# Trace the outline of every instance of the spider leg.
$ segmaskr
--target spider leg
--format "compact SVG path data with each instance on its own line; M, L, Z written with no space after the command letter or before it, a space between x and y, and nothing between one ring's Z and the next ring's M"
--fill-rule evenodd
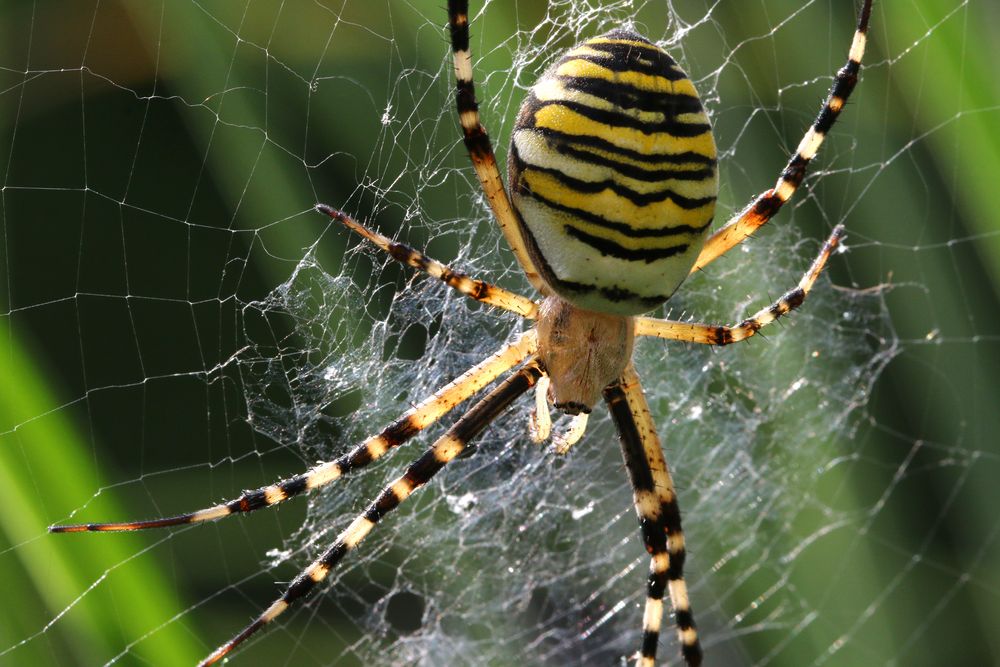
M556 453L560 455L564 455L582 438L586 431L589 417L588 413L582 412L573 416L568 427L563 431L553 436L553 446Z
M335 461L321 463L303 473L268 486L245 492L237 498L202 510L170 517L134 522L98 523L50 526L49 531L55 533L94 531L106 532L139 530L195 523L217 519L237 513L246 513L274 505L301 494L323 486L378 459L391 449L401 445L425 428L437 421L451 410L537 350L537 337L534 330L529 330L415 406L377 435L369 438Z
M530 299L483 281L471 278L466 275L451 269L445 265L406 245L392 241L383 235L369 229L346 214L325 204L316 204L316 210L340 222L353 231L361 235L401 263L406 264L440 280L460 293L473 299L520 315L531 320L537 316L537 305Z
M537 362L533 361L506 379L467 412L419 458L408 466L404 474L385 487L376 499L344 530L327 550L293 580L284 593L247 627L229 641L218 648L202 662L202 666L214 664L275 618L313 591L318 583L324 580L336 563L359 544L381 519L427 482L442 468L462 452L466 445L516 399L530 389L542 374Z
M528 424L529 434L534 443L540 444L546 441L550 436L552 423L547 397L550 381L548 375L543 375L535 385L534 393L535 405L530 415Z
M801 279L796 287L786 293L767 308L762 309L742 322L732 326L725 326L683 322L645 317L635 317L635 336L651 336L688 342L722 346L743 340L755 334L763 327L801 305L810 291L833 250L837 247L844 233L844 226L838 225L826 242L811 266Z
M604 397L619 434L623 456L633 489L634 501L644 544L651 557L643 622L643 636L638 665L652 667L655 663L663 613L663 598L665 590L669 590L683 657L687 665L696 666L702 662L702 651L690 606L683 571L686 552L679 509L670 472L634 365L630 363L619 379L603 390Z
M468 0L448 0L450 31L456 77L456 104L465 144L475 171L496 219L510 247L527 278L534 288L543 294L549 293L529 255L521 234L521 222L509 199L501 177L489 137L481 122L475 95L471 54L469 45L468 12Z
M534 443L541 444L551 437L554 450L559 455L567 454L573 445L577 443L585 433L588 421L589 414L584 412L574 415L567 429L552 435L552 422L548 399L548 391L550 384L549 376L544 374L535 385L534 392L534 407L530 415L528 425L529 435Z
M840 114L856 84L866 43L866 36L871 12L872 0L864 0L846 65L839 70L819 114L799 144L794 156L790 159L774 187L761 194L737 216L707 239L692 269L692 273L704 267L744 240L772 218L791 197L802 182L809 164L817 153L825 137Z

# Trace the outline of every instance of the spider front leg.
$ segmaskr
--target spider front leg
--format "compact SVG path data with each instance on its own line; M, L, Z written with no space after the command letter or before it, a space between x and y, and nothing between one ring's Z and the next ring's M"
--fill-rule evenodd
M537 318L537 305L530 299L478 279L474 279L447 266L404 244L392 241L383 235L369 229L345 213L324 204L316 204L316 210L339 222L371 242L401 263L408 265L440 280L463 295L473 299L517 314L529 319Z
M827 240L816 259L795 288L787 292L770 306L759 311L739 324L731 326L710 325L698 323L690 323L644 317L636 317L635 322L635 336L653 336L668 339L696 343L722 346L743 340L754 335L762 328L801 305L810 291L833 250L839 245L844 233L844 227L838 225Z
M475 405L464 415L418 459L409 465L404 474L386 486L376 499L344 530L327 550L292 581L284 593L249 625L229 641L218 648L201 663L203 667L217 662L278 616L312 592L338 562L364 539L380 520L426 483L439 471L462 452L468 443L475 437L518 397L530 390L542 373L537 361L529 364L509 377Z
M662 621L664 592L669 589L682 654L687 665L693 667L702 664L702 651L690 606L683 570L686 553L679 508L670 472L634 365L630 362L621 377L602 391L618 432L623 456L633 490L634 502L645 547L651 558L643 622L643 635L638 664L642 667L654 667Z
M817 153L827 134L839 116L856 84L866 43L866 37L873 0L865 0L850 49L847 63L839 71L818 116L799 144L795 154L789 161L773 188L762 193L738 215L707 239L692 269L692 273L704 267L743 241L771 219L792 196L802 182L809 164Z
M319 464L303 473L268 486L245 492L237 498L208 508L175 516L142 521L61 525L50 526L49 531L54 533L131 531L197 523L218 519L237 513L245 513L272 506L326 485L377 460L390 450L401 445L427 427L435 423L455 407L537 351L537 334L532 328L419 403L378 434L369 438L336 460Z
M547 288L531 258L521 232L521 223L504 186L488 134L481 122L475 92L469 34L468 0L449 0L448 7L450 32L456 81L456 105L465 144L475 171L495 217L508 244L530 283L540 293L547 294Z

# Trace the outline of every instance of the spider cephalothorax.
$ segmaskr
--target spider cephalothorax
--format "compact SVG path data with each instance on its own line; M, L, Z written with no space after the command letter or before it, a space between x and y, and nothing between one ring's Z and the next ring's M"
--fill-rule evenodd
M499 225L528 280L544 297L539 302L463 275L413 249L390 240L331 207L319 204L316 209L366 238L398 260L438 278L462 294L537 322L534 326L403 414L398 420L333 461L231 500L193 513L148 521L52 526L52 532L123 531L195 523L270 506L325 485L372 462L413 437L509 371L520 365L464 414L372 502L285 591L247 627L208 656L202 664L215 663L310 592L389 513L463 451L467 444L519 397L537 386L531 428L536 441L549 438L549 403L576 416L568 432L552 437L562 453L584 433L586 415L602 395L617 429L645 548L651 557L638 662L644 667L654 665L668 590L682 654L687 665L701 664L702 653L683 575L686 549L673 483L632 358L633 337L644 336L721 346L747 338L802 303L843 234L836 226L798 285L767 307L732 327L639 316L665 301L691 272L704 267L738 244L775 215L800 185L807 167L855 86L865 45L872 0L864 0L846 65L838 72L824 105L774 186L706 240L718 188L715 147L706 114L689 79L663 50L631 31L613 31L572 48L547 71L525 101L514 132L509 165L513 204L505 191L488 136L479 119L472 74L467 0L448 0L459 120L472 163Z
M589 413L600 398L602 390L620 376L631 358L635 329L634 318L580 309L558 296L549 296L541 302L536 326L538 334L538 356L550 381L549 398L555 407L569 414Z

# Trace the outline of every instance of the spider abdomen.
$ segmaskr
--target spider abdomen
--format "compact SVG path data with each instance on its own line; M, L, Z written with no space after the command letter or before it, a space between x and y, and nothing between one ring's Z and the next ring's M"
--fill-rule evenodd
M523 236L545 282L553 291L580 308L622 315L643 313L666 301L690 271L713 216L718 186L715 145L709 121L692 83L667 53L632 31L617 30L575 46L543 74L524 101L513 133L508 167L512 201L521 218Z

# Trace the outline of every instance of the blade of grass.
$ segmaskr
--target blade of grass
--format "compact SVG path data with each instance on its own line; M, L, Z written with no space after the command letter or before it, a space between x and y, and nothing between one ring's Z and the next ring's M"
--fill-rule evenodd
M85 440L81 438L29 356L5 326L0 326L0 455L0 487L3 491L0 521L0 580L9 599L22 600L22 604L0 606L0 645L13 647L0 660L7 664L92 664L115 657L132 641L153 633L128 651L152 664L193 664L206 650L187 623L160 625L184 609L152 559L139 555L147 541L136 535L115 535L108 539L73 539L46 533L47 525L104 486ZM113 508L104 497L103 506Z

